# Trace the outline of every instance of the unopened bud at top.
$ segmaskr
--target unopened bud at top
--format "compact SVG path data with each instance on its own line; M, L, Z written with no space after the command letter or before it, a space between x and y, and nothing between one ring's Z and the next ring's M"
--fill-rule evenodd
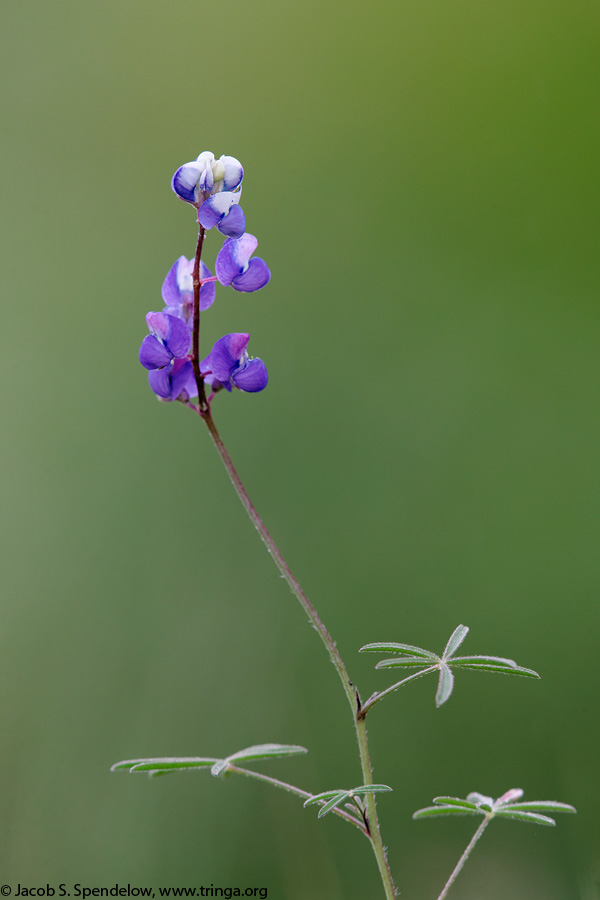
M199 208L210 196L222 191L237 192L241 190L241 184L243 176L243 168L238 160L231 156L223 155L217 161L211 151L203 151L196 159L181 166L175 173L172 180L172 187L174 191L181 199Z

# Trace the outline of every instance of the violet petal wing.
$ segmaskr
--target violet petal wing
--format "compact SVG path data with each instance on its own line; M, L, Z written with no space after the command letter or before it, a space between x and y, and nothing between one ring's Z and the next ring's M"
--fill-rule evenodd
M210 354L209 363L209 367L216 378L223 383L227 385L233 371L237 368L239 361L243 356L250 337L247 333L233 333L224 336L216 342Z
M148 374L148 378L150 386L156 395L162 398L162 399L171 400L171 385L170 372L169 368L151 370Z
M266 367L263 361L257 357L248 361L246 365L234 372L232 379L235 386L244 391L249 392L257 392L262 390L267 386L268 380L268 375Z
M269 282L271 275L269 268L263 260L259 258L254 258L250 260L247 270L236 277L233 281L232 285L235 290L246 292L250 292L255 291L263 287Z
M199 206L198 215L198 221L201 226L206 229L209 230L217 225L222 215L222 213L215 209L214 205L211 201L215 198L211 197Z
M214 302L216 294L216 286L214 282L210 282L201 286L200 293L200 310L204 311L211 307ZM213 277L212 276L210 270L202 260L200 263L200 276L201 280ZM193 292L190 298L190 304L193 304Z
M216 287L214 282L210 282L210 283L202 285L200 292L200 310L204 311L211 307L214 302L216 294Z
M188 397L198 396L198 392L193 371L193 367L191 361L178 359L173 364L171 376L171 399L175 401L184 390Z
M187 260L183 255L175 262L169 271L162 285L162 296L166 306L177 306L181 296L178 284L177 275L180 264L180 260Z
M178 358L186 357L190 349L192 337L188 326L182 319L171 316L166 316L169 320L169 333L164 342L166 347L171 353L173 357Z
M235 264L240 272L244 270L247 265L250 258L258 246L258 239L253 235L246 233L240 238L230 243L230 252L232 260Z
M242 209L239 205L233 205L225 216L223 216L217 227L220 232L233 239L238 239L244 234L246 225L245 216Z
M170 319L171 317L163 312L149 312L146 316L146 322L149 332L163 342L168 338L170 331Z
M199 166L195 162L185 164L178 169L173 176L171 184L173 190L182 200L196 205L199 193L199 188L198 183L204 169Z
M146 369L153 370L161 368L169 364L172 358L172 354L152 335L147 335L142 342L139 353L139 361Z
M220 283L224 286L230 285L235 277L240 274L240 269L235 263L232 258L231 246L233 242L230 238L224 242L224 243L216 258L215 267L215 272Z
M235 189L241 182L243 178L243 168L240 162L232 156L222 155L219 161L224 164L225 172L223 182L224 190L230 191Z

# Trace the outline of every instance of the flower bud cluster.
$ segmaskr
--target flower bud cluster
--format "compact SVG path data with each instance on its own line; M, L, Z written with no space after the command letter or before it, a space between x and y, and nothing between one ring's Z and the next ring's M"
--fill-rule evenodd
M227 237L217 256L214 277L202 260L198 260L199 292L199 313L208 310L216 299L216 282L240 292L249 293L264 287L270 279L270 270L262 259L252 257L258 243L256 237L245 232L246 219L239 204L244 169L235 157L222 156L217 160L211 152L203 151L197 159L182 166L176 171L171 182L174 193L197 210L198 223L202 233L215 227ZM151 312L145 317L149 332L140 346L139 360L148 371L149 385L160 400L169 401L179 400L187 402L198 396L198 387L193 365L194 281L195 260L180 256L171 267L162 285L162 296L165 306L161 312ZM267 370L262 360L249 357L247 350L249 335L245 333L230 333L218 340L207 357L198 364L200 376L213 394L223 388L230 392L233 386L247 393L264 390L268 381Z

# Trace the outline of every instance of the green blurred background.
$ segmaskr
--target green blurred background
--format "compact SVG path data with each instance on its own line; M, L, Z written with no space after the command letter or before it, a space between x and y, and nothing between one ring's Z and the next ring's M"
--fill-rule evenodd
M568 800L581 811L552 830L501 822L490 830L453 892L456 900L597 897L600 835L591 810L598 798L598 443L599 120L598 3L406 1L263 2L2 0L0 17L4 191L1 244L4 321L4 583L1 623L1 881L8 883L264 886L270 898L348 900L381 896L370 848L357 832L261 785L197 774L156 780L107 773L115 760L146 755L219 755L266 740L310 747L308 757L262 765L261 769L315 791L359 783L351 722L335 672L244 515L200 423L183 408L156 403L136 358L147 310L160 308L160 285L173 260L195 247L194 213L169 191L171 173L202 150L236 155L245 167L244 210L274 275L268 289L249 297L223 289L204 321L205 347L227 331L251 331L251 350L266 360L272 380L265 394L218 396L214 416L254 501L332 633L364 695L391 682L355 650L367 641L396 639L440 650L457 623L472 627L464 651L507 655L543 673L541 683L464 672L448 705L434 709L435 682L424 679L375 710L369 723L376 778L395 787L379 804L392 867L404 898L435 898L472 832L472 819L413 823L410 814L438 794L525 788L527 797ZM220 242L211 233L205 257L211 265Z

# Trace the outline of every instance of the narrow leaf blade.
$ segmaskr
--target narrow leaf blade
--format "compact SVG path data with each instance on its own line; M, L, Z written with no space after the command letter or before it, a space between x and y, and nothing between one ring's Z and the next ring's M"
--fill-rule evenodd
M388 792L394 790L389 786L381 784L374 784L372 785L364 785L351 789L350 793L351 795L358 794L372 793L383 792Z
M227 757L227 762L236 762L273 757L284 757L308 753L307 749L298 745L287 745L271 743L264 743L266 744L255 745L239 751Z
M441 665L437 693L436 691L435 703L438 708L450 698L453 689L454 683L454 677L448 665Z
M376 664L375 668L378 669L405 667L417 667L425 665L430 660L426 660L422 657L398 657L389 659L382 660Z
M318 818L320 818L332 811L336 807L347 799L348 793L347 791L343 791L336 795L330 800L319 810L318 814Z
M448 797L435 797L433 801L436 804L440 804L454 806L464 808L468 810L476 810L479 808L477 804L460 798Z
M547 816L532 812L513 810L509 807L504 808L500 808L495 811L495 817L500 817L514 819L519 821L530 822L550 826L555 826L556 824L554 820Z
M513 666L509 666L495 663L479 662L471 662L463 663L460 661L450 660L449 664L458 668L492 672L503 674L534 678L540 678L539 674L533 670L523 667L517 665Z
M476 807L472 808L453 806L437 806L424 808L415 812L412 817L414 819L427 818L439 816L466 815L483 815L484 811Z
M452 665L473 663L477 664L483 662L499 663L513 668L517 667L517 663L512 659L486 655L469 655L471 656L452 657Z
M437 658L436 654L422 648L407 644L392 642L377 642L365 645L360 648L359 652L371 651L372 652L386 652L403 654L411 656L419 656L428 659Z
M126 769L131 772L138 771L161 770L178 770L188 768L199 768L211 766L218 760L214 758L187 757L174 758L152 758L121 761L111 766L110 771L116 771L120 769Z
M505 808L520 811L527 811L550 812L556 813L563 812L574 814L577 813L576 808L569 804L553 801L530 801L511 804Z
M463 625L459 625L454 631L450 637L441 658L446 660L451 657L462 643L468 634L469 628Z
M304 802L303 806L305 807L312 804L320 802L324 800L328 800L333 797L345 793L344 789L335 789L333 790L325 791L311 797Z

